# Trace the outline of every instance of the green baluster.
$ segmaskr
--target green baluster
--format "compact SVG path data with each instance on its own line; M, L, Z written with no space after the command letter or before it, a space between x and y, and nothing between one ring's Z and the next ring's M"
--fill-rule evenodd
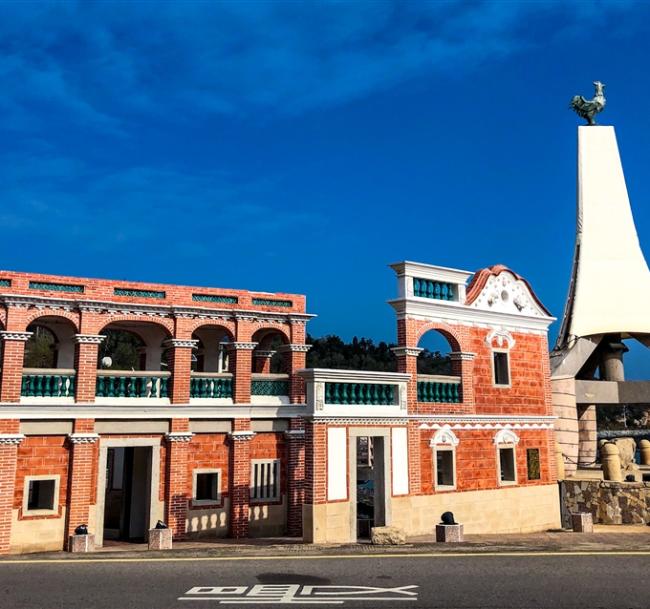
M108 397L116 397L116 392L118 380L117 381L118 377L110 377L106 377Z
M225 385L226 393L223 397L229 397L231 398L233 394L232 387L232 379L226 379L228 380L224 381Z
M54 377L53 386L53 393L55 397L62 397L65 393L64 383L65 381L65 377L58 375Z
M440 402L440 383L436 382L434 382L433 384L432 382L433 388L433 397L432 402Z
M35 396L42 397L43 393L43 386L42 388L43 381L42 376L38 375L34 377L36 382L35 385Z
M75 395L75 383L76 377L72 374L69 378L68 393L68 397L71 397Z
M434 293L433 298L436 299L440 299L441 297L441 286L439 282L435 282L434 287Z
M452 284L448 284L448 300L450 301L454 300L454 287Z
M126 397L126 388L127 378L123 376L119 376L121 377L117 377L118 381L118 385L117 390L118 397Z
M415 277L413 281L414 289L414 295L418 297L421 295L420 286L420 280L416 278Z
M104 377L100 376L96 376L96 397L104 397Z
M21 381L21 396L26 396L28 395L27 391L28 387L28 377L24 375L23 374Z
M431 298L433 298L433 284L431 281L427 280L425 286L426 284L426 297Z
M168 377L164 377L160 379L160 397L167 398L169 397L169 379Z

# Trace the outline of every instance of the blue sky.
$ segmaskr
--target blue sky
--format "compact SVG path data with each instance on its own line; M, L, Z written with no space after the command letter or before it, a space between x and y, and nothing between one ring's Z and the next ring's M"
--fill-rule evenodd
M650 256L650 177L650 126L647 58L650 54L650 4L622 2L425 2L195 3L188 2L0 3L0 180L0 267L15 270L307 293L309 310L319 315L310 328L313 334L336 333L394 340L394 316L385 301L394 295L395 282L387 263L407 259L473 270L496 263L506 264L529 279L553 314L561 316L570 271L575 221L575 158L577 118L566 108L573 93L591 96L594 78L607 83L608 106L600 122L616 126L641 243Z

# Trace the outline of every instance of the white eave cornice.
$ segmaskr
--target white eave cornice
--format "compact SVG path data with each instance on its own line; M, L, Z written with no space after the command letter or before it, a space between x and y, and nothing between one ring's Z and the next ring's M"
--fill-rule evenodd
M407 316L429 320L494 327L505 327L515 330L524 330L542 332L546 332L548 328L555 318L550 316L535 317L526 315L506 313L475 308L453 301L446 301L414 297L389 300L388 302L396 312L399 318Z
M424 279L430 279L440 281L444 281L455 284L465 284L468 278L475 273L459 269L438 266L409 261L403 261L389 265L396 273L398 276L412 276Z
M381 371L364 371L341 369L308 368L299 370L296 373L304 379L315 382L338 382L367 383L393 383L408 382L411 378L411 374L385 372Z

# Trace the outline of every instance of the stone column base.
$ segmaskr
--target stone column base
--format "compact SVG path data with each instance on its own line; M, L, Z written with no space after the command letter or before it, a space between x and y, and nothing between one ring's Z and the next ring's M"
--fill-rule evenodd
M93 552L95 548L95 536L92 534L87 534L85 535L73 535L69 536L68 545L68 551L72 553L84 553Z
M172 549L172 537L173 533L171 529L167 528L168 529L150 529L148 537L148 550L168 550Z
M572 523L572 527L574 532L583 533L593 533L593 518L591 513L579 513L571 515Z
M435 530L436 538L436 542L447 543L451 543L462 542L464 539L464 530L462 524L444 525L446 524L437 524Z

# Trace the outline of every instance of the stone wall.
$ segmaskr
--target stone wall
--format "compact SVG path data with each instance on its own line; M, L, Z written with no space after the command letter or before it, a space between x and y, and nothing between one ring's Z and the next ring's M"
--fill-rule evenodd
M595 523L606 524L639 524L650 523L650 482L618 482L594 480L567 480L562 483L565 489L565 507L570 513L581 512L591 512Z

